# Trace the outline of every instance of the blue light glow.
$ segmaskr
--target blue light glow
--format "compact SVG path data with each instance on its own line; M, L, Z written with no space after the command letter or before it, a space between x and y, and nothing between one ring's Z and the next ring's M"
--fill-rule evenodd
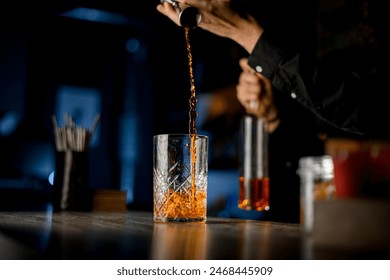
M62 16L88 21L104 23L120 25L126 25L130 23L130 22L127 16L119 14L101 10L89 8L82 7L78 7L78 8L73 9L63 13Z
M129 38L131 39L127 40L126 44L126 48L129 53L134 53L138 51L140 46L140 43L138 39L134 38Z
M0 120L0 135L7 136L11 135L15 130L17 127L19 121L19 117L17 114L17 113L10 111L11 112L6 112Z
M52 171L49 175L48 180L50 184L50 185L54 185L54 181L55 171Z

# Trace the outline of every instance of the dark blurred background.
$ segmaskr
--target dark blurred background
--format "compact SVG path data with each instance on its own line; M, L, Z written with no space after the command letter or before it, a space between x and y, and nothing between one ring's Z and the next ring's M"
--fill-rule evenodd
M47 199L51 191L50 177L55 167L55 152L51 116L55 115L58 121L63 121L63 114L68 113L82 126L89 127L97 113L101 113L101 120L90 148L89 185L95 189L113 189L127 191L127 202L130 208L152 209L152 136L161 133L186 133L188 129L189 76L184 31L156 11L157 0L126 1L122 0L52 0L20 1L16 0L9 4L1 3L0 50L0 184L2 204L14 207ZM210 136L210 171L209 190L210 200L217 201L219 196L234 193L238 189L236 141L242 110L235 98L234 88L240 72L237 59L247 55L239 46L228 40L215 36L200 29L193 29L191 33L191 43L194 60L194 70L198 101L198 132ZM316 44L316 1L302 0L296 1L278 0L271 3L258 3L264 1L241 1L252 8L260 4L268 7L258 9L265 24L291 37L292 42L300 42L301 46L310 49Z

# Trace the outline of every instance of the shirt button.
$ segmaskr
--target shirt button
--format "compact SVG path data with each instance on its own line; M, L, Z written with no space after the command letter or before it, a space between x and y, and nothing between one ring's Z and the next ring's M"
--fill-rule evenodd
M297 96L298 95L294 92L293 91L290 95L294 100Z
M261 73L263 70L263 68L259 65L257 65L255 69L258 73Z

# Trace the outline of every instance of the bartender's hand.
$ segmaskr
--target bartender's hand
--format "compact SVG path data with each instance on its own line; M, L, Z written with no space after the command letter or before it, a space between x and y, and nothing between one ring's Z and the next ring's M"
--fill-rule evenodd
M266 128L268 132L274 131L280 122L278 115L278 109L273 99L273 94L271 81L262 75L254 71L248 64L248 58L242 58L239 63L243 71L240 75L238 85L236 86L237 98L241 104L246 110L247 112L256 116L262 119L266 122Z
M179 26L180 26L179 17L179 11L173 7L173 5L167 2L164 2L157 5L157 10L161 13L166 16Z
M180 5L186 6L184 5L192 6L198 9L201 15L201 20L198 26L203 29L222 37L225 37L231 39L239 44L250 53L259 39L264 30L251 15L243 16L233 9L232 10L231 0L175 0ZM171 4L165 2L158 5L157 10L169 18L179 26L178 12L173 8Z

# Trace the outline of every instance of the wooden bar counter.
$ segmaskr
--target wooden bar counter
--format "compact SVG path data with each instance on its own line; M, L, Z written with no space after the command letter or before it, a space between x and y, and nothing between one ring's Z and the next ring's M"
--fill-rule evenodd
M89 260L110 259L115 260L126 259L130 260L161 259L172 260L179 259L268 259L273 260L282 259L286 260L295 259L364 259L368 258L385 259L390 256L388 247L372 252L368 250L359 251L349 250L345 251L332 248L314 248L311 237L303 236L300 225L235 219L229 219L209 217L207 223L153 223L151 212L128 211L115 213L105 212L73 212L69 211L54 213L50 211L1 211L0 216L0 259L58 259Z

